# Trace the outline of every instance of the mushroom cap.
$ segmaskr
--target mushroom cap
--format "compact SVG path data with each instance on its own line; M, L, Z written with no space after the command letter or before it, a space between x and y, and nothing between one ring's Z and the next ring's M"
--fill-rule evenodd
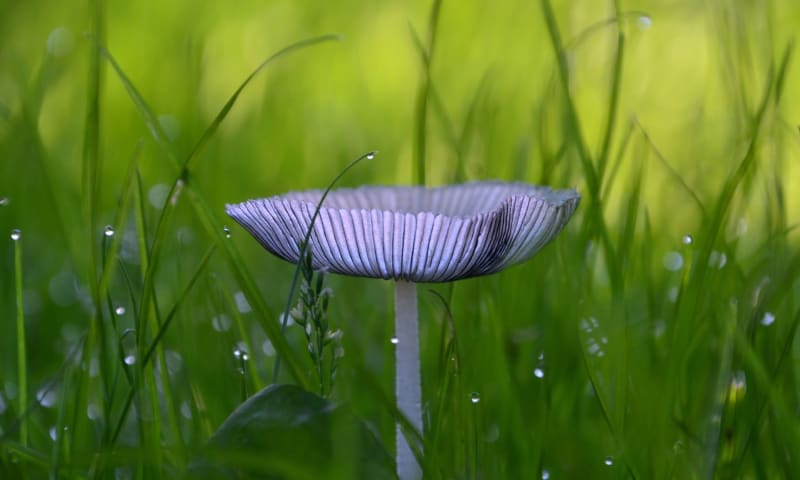
M418 186L368 186L330 191L321 208L309 241L313 268L346 275L420 282L443 282L494 273L529 258L556 236L572 215L581 199L575 190L558 190L522 183L484 181L430 188ZM292 263L298 263L300 243L304 238L323 190L307 190L225 206L227 213L248 231L270 252Z

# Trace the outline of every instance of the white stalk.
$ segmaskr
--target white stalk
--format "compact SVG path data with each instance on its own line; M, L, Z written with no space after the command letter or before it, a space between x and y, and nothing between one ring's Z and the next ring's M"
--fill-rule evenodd
M395 286L395 334L396 342L395 347L396 357L395 372L396 401L399 409L416 429L422 432L421 393L420 366L416 287L415 283L397 280ZM416 480L421 478L421 470L403 433L398 423L396 429L397 452L396 456L398 477L402 480Z

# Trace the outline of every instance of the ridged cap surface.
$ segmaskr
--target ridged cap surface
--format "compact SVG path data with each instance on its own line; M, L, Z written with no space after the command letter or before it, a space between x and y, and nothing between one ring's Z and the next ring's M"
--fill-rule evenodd
M345 275L424 282L443 282L493 273L528 259L555 237L572 215L581 198L574 190L558 190L521 183L489 181L430 188L414 186L369 186L331 191L322 205L309 241L314 267ZM248 231L270 252L292 263L297 263L299 254L298 242L304 238L322 191L310 190L285 194L226 206L226 212Z

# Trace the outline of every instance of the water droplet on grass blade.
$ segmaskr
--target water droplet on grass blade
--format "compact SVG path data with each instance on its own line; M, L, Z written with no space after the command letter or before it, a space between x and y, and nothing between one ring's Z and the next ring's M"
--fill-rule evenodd
M124 362L125 364L130 366L135 364L136 363L136 359L135 355L128 355L124 357Z
M393 345L397 345L399 342L398 338L394 336L392 337L391 337L390 341Z
M107 237L113 237L115 233L114 227L110 225L106 225L104 231L104 235Z
M693 244L693 239L692 235L688 234L687 234L682 237L682 243L685 245L689 245Z
M0 207L3 207L8 205L9 203L9 199L6 197L0 197Z
M636 23L639 28L643 30L647 30L647 29L651 28L653 22L651 17L647 15L642 15L637 18L637 19Z
M544 370L540 368L535 368L533 372L535 377L540 379L544 377Z
M372 160L375 158L376 152L373 151L366 154L366 159L368 160Z
M49 387L39 390L36 395L36 398L40 405L46 408L52 407L56 404L57 400L57 392L52 388Z
M775 317L773 313L769 312L765 312L765 313L761 320L761 324L764 326L769 326L773 324L775 320Z
M607 466L613 466L614 463L613 458L612 456L607 456L604 461L604 464Z
M125 314L126 312L126 310L124 306L117 306L114 311L117 316L121 316Z
M50 440L56 441L57 437L57 430L55 426L51 426L49 430L49 437L52 439Z
M549 480L550 478L550 474L549 470L545 469L542 469L541 475L541 479L544 480Z
M212 318L212 325L215 331L221 332L229 330L231 326L231 320L228 316L224 314L219 315Z
M50 55L56 57L64 57L72 51L74 44L73 34L70 30L64 27L58 27L52 31L48 36L46 44L47 52Z
M479 403L481 398L479 392L472 392L470 395L470 399L471 403L475 404Z
M18 229L14 229L11 231L10 238L14 241L18 241L21 237L21 231Z
M226 226L223 226L223 231L225 235L226 238L231 238L231 233L230 229Z
M670 271L677 271L681 269L684 264L684 260L682 255L678 252L674 251L671 251L666 253L663 259L663 263L666 269Z
M158 209L162 209L165 204L170 191L170 187L165 184L157 184L149 189L148 194L148 200L153 207Z

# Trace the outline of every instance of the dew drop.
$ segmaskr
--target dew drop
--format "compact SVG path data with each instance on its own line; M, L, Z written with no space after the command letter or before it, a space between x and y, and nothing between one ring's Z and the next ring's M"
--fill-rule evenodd
M535 377L540 379L544 377L544 370L540 368L535 368L533 372Z
M46 408L52 407L56 404L57 400L57 395L56 391L52 388L47 387L40 390L36 393L36 398L40 405Z
M56 441L57 437L57 430L55 426L51 426L49 430L49 437L52 439L50 440Z
M247 362L249 359L249 355L246 353L242 353L241 358L242 361Z
M228 316L224 314L219 315L212 318L212 325L215 331L221 332L229 330L231 326L231 320Z
M471 403L476 404L480 402L480 393L478 392L472 392L470 395L470 399Z
M397 345L399 342L398 338L394 336L392 337L391 337L390 341L393 345Z
M9 199L6 197L0 197L0 207L3 207L8 205L9 203Z
M74 46L74 40L72 32L68 29L64 27L58 27L49 34L46 43L47 53L55 57L61 57L65 56L71 52Z
M549 470L545 469L543 469L541 473L541 479L544 480L549 480L550 478L550 474Z
M121 316L125 314L126 312L126 310L124 306L117 306L114 311L117 316Z
M240 349L235 349L233 352L234 357L238 359L241 358L242 354L242 351L238 350Z
M107 237L113 237L115 233L115 232L114 228L110 225L106 225L104 231L104 235Z
M647 15L642 15L638 17L636 22L638 27L643 30L647 30L651 27L653 22L651 17Z
M607 466L613 466L614 463L613 458L612 456L607 456L604 461L604 464Z
M191 420L192 418L192 413L191 406L185 401L181 403L180 408L180 412L182 416L186 419Z
M689 234L687 234L682 237L682 243L685 245L689 245L693 244L693 237Z
M100 409L97 404L93 403L89 403L87 407L87 416L89 419L94 421L100 419L101 415L101 413Z
M157 184L150 188L148 192L148 200L153 207L157 209L163 208L166 202L170 189L168 185L161 183L162 184Z
M766 312L760 322L763 326L769 326L773 324L775 320L775 316L774 314L770 312Z
M366 159L369 160L373 160L376 152L370 152L366 154Z
M677 271L681 269L684 264L684 260L682 255L678 252L674 251L671 251L666 253L663 259L663 263L666 269L670 271Z
M226 226L223 226L223 231L225 235L226 238L231 238L231 233L230 229Z
M275 355L275 350L270 340L269 341L268 339L263 342L262 346L262 350L265 355L269 357L271 357Z
M128 355L124 357L124 363L127 365L133 365L136 363L136 359L135 355Z
M18 229L14 229L11 231L10 238L14 241L18 241L21 237L21 231Z

